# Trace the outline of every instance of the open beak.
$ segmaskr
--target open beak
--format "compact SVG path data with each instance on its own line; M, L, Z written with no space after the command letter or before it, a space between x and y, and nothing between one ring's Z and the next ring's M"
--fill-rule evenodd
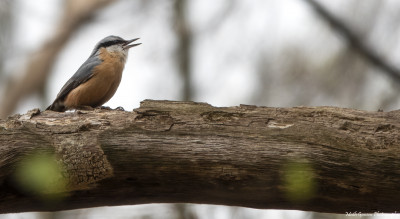
M123 44L123 48L126 49L126 50L139 45L142 43L133 44L129 44L131 43L140 39L141 38L134 38L136 39L128 40Z

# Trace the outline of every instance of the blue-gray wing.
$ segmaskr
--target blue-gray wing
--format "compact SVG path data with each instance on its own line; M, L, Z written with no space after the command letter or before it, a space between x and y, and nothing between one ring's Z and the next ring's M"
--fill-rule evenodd
M55 102L59 100L63 100L70 92L81 84L82 84L89 80L93 75L93 68L100 64L103 61L95 57L89 57L82 65L77 71L66 83L62 88L58 94L56 99Z

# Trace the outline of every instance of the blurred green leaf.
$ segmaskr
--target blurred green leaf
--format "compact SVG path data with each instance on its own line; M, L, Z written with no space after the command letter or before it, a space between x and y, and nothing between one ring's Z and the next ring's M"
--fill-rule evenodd
M316 190L315 172L312 166L308 161L304 160L300 160L296 161L290 161L284 166L283 171L283 180L286 196L290 201L297 202L303 202L309 200L314 197Z
M65 193L67 183L66 179L62 176L62 167L57 161L53 155L47 154L38 153L30 156L25 157L19 164L16 171L15 177L18 184L22 189L24 191L35 194L44 199L58 199L62 198L64 191Z

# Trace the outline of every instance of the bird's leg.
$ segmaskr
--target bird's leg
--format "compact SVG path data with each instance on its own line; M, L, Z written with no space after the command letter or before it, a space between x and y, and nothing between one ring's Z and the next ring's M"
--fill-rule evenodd
M107 110L112 110L110 107L106 106L99 106L101 107L96 107L96 109Z
M115 110L120 111L125 111L123 107L119 106L120 107L115 108Z

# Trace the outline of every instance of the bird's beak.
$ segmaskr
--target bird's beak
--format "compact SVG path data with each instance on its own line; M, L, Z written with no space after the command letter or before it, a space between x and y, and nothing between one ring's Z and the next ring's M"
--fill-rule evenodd
M142 43L133 44L129 44L131 43L140 39L141 38L134 38L136 39L128 40L124 43L123 44L123 48L125 49L129 49L136 46L140 45Z

